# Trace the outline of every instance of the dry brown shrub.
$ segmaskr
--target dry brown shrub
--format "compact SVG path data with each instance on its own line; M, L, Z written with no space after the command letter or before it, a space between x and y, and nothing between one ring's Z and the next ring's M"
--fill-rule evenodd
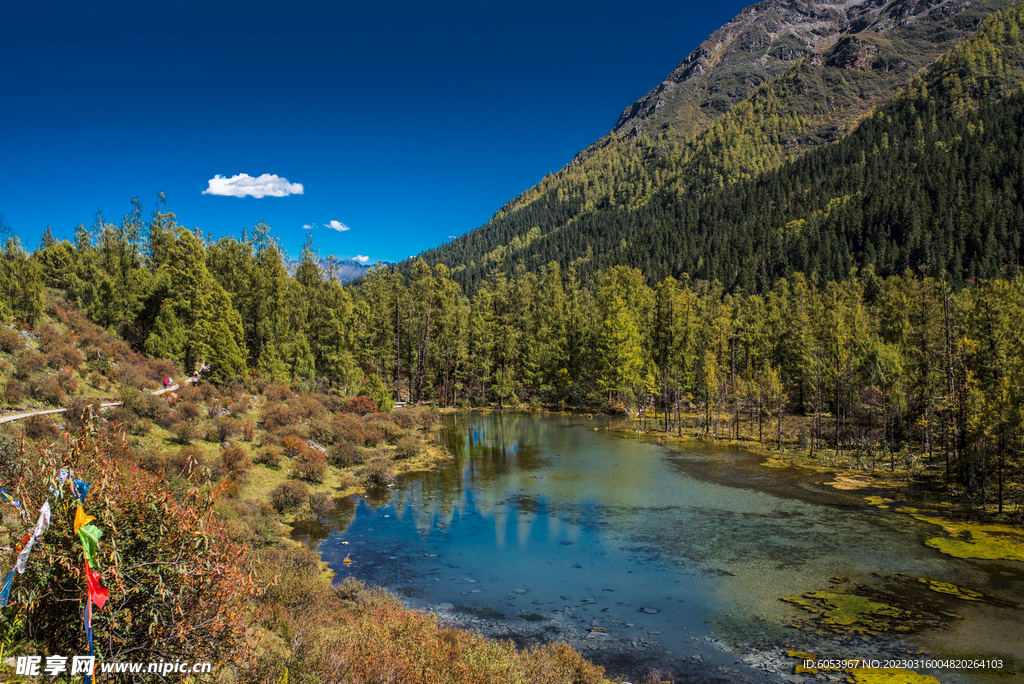
M129 431L134 431L139 424L139 418L135 413L125 407L114 407L109 416L109 421L115 425Z
M314 517L320 519L327 518L335 509L336 505L334 500L327 492L318 492L311 494L309 501L309 507L311 512Z
M188 478L193 478L202 474L205 465L202 451L196 447L192 446L185 446L166 457L166 466L168 474L177 475Z
M153 474L159 474L163 473L166 467L166 460L165 456L154 450L147 450L137 455L137 462L139 467Z
M276 470L280 468L282 457L278 448L272 445L267 445L258 450L256 455L253 459L255 463L266 466L271 469Z
M368 486L381 486L386 485L394 481L393 464L393 460L390 454L381 450L375 450L367 460L362 472L362 482Z
M15 367L14 376L20 380L26 380L31 376L43 370L46 366L46 360L44 355L32 350L28 350L19 355L15 362Z
M327 466L325 454L315 449L308 449L304 452L299 454L294 460L294 464L292 473L292 477L316 484L323 482L325 476L327 471Z
M38 374L30 377L26 383L30 393L33 398L46 404L57 406L62 406L66 399L66 395L58 383L56 377L50 375Z
M72 394L76 392L78 388L78 383L75 373L68 367L64 367L57 373L56 382L66 394Z
M283 512L305 506L309 498L309 489L307 485L301 482L292 480L280 484L271 491L269 497L270 504L279 512Z
M405 459L412 458L419 455L423 450L423 445L419 440L414 437L407 437L400 440L396 446L395 455L395 459Z
M49 439L56 438L59 434L59 430L56 425L50 417L45 415L34 415L24 420L24 433L26 438L35 440L44 438Z
M365 452L354 445L346 443L339 443L331 446L328 450L327 456L331 465L340 468L344 468L362 464L365 460Z
M199 405L190 401L185 400L177 402L176 407L177 411L186 419L191 420L197 419L202 415L202 411Z
M230 478L236 480L241 480L251 467L251 462L249 456L244 450L237 446L229 444L221 449L221 458L224 469Z
M376 423L366 423L363 433L364 439L364 444L369 447L375 447L385 442L385 433Z
M295 394L284 383L276 382L266 386L261 393L271 402L282 402L292 398Z
M9 380L5 388L5 400L10 404L16 404L21 402L28 394L28 389L24 383L14 380Z
M184 420L171 427L170 431L174 436L178 443L183 445L187 445L199 437L199 431L195 423L188 420Z
M158 425L166 429L170 429L175 425L181 422L184 418L181 413L167 406L164 406L158 409L154 418Z
M233 506L238 515L236 519L227 521L227 531L231 539L249 549L260 549L278 543L280 539L280 528L275 511L266 501L234 501Z
M252 422L248 422L242 423L242 429L243 439L248 442L251 442L255 439L256 431L255 427Z
M301 395L289 404L294 407L295 413L302 419L308 419L323 416L326 412L326 408L311 395Z
M37 335L41 349L44 353L52 351L64 343L64 335L55 327L49 324L43 324L37 331Z
M76 433L84 427L88 419L90 408L93 415L98 416L100 411L100 400L89 400L83 397L74 397L67 400L64 406L66 410L64 417L69 430L73 433Z
M292 408L285 404L277 402L267 404L262 410L260 421L261 427L269 431L274 431L282 427L293 425L298 421L298 415Z
M236 419L225 416L222 416L215 419L214 424L218 442L224 442L238 433L241 428L241 424Z
M27 346L24 339L16 330L12 330L5 327L0 327L0 351L13 354L22 350Z
M52 369L58 369L68 367L75 369L79 368L83 362L83 358L80 352L73 347L66 344L59 344L46 354L46 365Z
M164 378L171 378L173 381L180 373L171 360L163 359L151 359L147 361L148 375L151 379L161 384Z
M203 392L195 385L190 383L179 389L178 396L181 401L198 404L203 401Z
M252 407L250 399L247 395L239 395L237 399L233 399L229 403L227 408L229 413L232 417L236 418L248 412Z
M203 396L206 401L213 401L222 399L221 392L217 386L208 382L199 383L199 388Z

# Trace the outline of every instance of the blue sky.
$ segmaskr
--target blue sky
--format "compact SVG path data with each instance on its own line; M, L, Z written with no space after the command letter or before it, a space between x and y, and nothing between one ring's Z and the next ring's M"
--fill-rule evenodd
M138 195L149 215L161 190L181 223L223 237L264 220L294 258L310 229L321 254L396 262L483 225L503 203L571 160L574 154L610 129L623 109L656 85L702 40L733 16L747 3L557 1L498 3L448 1L378 4L325 0L278 2L36 2L6 3L0 25L2 104L0 108L0 213L31 250L48 224L56 237L71 237L77 223L91 224L97 210L117 223ZM237 197L248 175L250 192L277 193Z

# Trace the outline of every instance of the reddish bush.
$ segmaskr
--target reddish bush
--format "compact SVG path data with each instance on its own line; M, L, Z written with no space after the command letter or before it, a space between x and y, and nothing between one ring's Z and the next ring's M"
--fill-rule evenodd
M26 380L31 376L43 370L46 366L46 358L41 354L34 351L26 351L18 357L15 363L15 377L21 380Z
M184 402L196 403L197 404L203 402L203 394L201 390L193 384L188 384L178 390L178 395L179 399Z
M80 352L76 349L66 344L60 344L46 355L46 365L54 370L69 367L75 369L79 368L83 362L83 358Z
M30 393L33 398L46 404L57 406L62 406L65 401L66 397L64 392L54 376L40 375L30 377L27 384Z
M327 467L325 454L316 449L308 449L295 458L292 477L313 483L322 483L326 473Z
M269 404L262 409L260 423L263 428L269 431L274 431L281 427L295 424L298 419L298 415L293 409L282 403L274 403Z
M5 390L5 398L8 403L13 405L22 401L28 395L28 389L24 383L12 380L7 383Z
M239 480L250 470L251 462L249 456L244 450L237 446L229 445L221 449L221 457L223 466L230 479Z
M67 367L60 369L55 380L65 394L72 394L76 392L78 388L78 383L74 371Z
M269 402L281 402L292 398L294 395L290 389L284 383L276 382L265 387L262 393Z
M177 411L181 414L184 419L191 420L198 419L202 413L201 408L195 403L188 401L179 401L176 405Z
M283 439L282 444L285 455L291 458L295 458L310 450L304 440L296 436L288 436Z
M13 354L25 349L26 345L24 339L17 331L9 329L5 327L0 327L0 351Z
M358 396L348 400L345 405L343 411L350 413L355 413L361 416L378 412L378 408L375 402L369 396Z

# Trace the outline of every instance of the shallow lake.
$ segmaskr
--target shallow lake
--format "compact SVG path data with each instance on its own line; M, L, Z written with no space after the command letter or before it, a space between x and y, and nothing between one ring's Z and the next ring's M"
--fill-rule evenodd
M665 445L611 431L622 422L598 417L495 413L451 415L438 438L456 458L433 471L404 477L392 488L341 501L329 525L297 525L296 536L317 549L341 579L349 575L392 589L412 608L432 611L448 622L522 644L564 639L613 674L638 679L654 668L685 682L797 681L787 647L839 658L1002 658L1004 670L924 670L944 682L1023 681L1024 647L1024 563L953 559L923 544L938 528L822 485L830 476L806 470L767 468L751 453L699 444ZM919 618L912 634L828 632L811 622L813 614L781 599L816 591L893 597ZM929 590L920 578L964 587L987 595L991 601L968 601Z

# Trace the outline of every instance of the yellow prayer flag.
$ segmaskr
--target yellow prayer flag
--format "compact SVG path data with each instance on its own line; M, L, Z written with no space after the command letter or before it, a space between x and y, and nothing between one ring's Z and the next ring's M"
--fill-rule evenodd
M84 513L84 509L80 503L77 508L74 523L74 533L77 535L81 527L96 519L94 517Z

